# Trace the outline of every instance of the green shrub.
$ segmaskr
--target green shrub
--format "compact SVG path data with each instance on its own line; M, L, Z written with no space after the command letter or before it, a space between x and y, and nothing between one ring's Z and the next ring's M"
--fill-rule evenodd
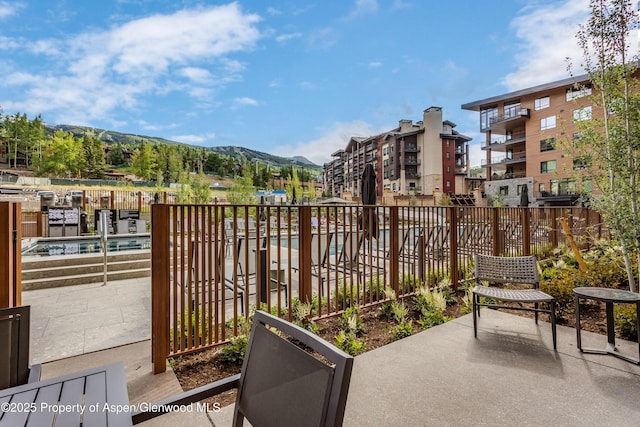
M441 324L449 320L442 311L423 311L420 317L417 322L423 329L427 329Z
M356 307L349 307L339 318L340 327L348 333L352 333L356 335L361 334L364 330L363 320L359 315L359 309Z
M405 320L409 313L409 309L405 305L403 301L396 300L391 302L390 314L390 318L394 321L399 324L404 324Z
M614 306L614 311L615 323L621 336L626 339L630 339L634 340L637 339L637 318L635 305L627 304L619 305Z
M460 309L462 313L467 314L472 312L473 308L473 289L472 287L468 287L465 291L465 295L462 299L462 304L460 305Z
M336 346L347 353L353 356L360 354L365 351L366 347L366 343L364 340L358 339L354 333L341 330L338 335L334 337Z
M413 298L415 303L415 309L420 312L427 311L440 311L444 312L446 308L446 300L442 291L435 289L432 292L427 286L423 286L417 289L416 294Z
M393 340L399 340L412 335L414 332L413 325L411 321L403 322L395 326L392 330L392 334Z
M312 320L311 321L313 310L313 303L300 303L298 299L297 304L292 309L294 319L293 323L315 334L319 333L319 328L317 324Z
M355 289L351 286L346 286L340 283L337 291L333 293L333 297L338 301L338 306L345 309L354 306L358 306L359 304L358 300L357 289Z
M233 365L238 365L242 364L248 345L248 339L247 335L239 335L241 336L232 337L229 344L224 345L221 349L218 355L218 360L222 363Z
M365 284L365 303L374 302L382 300L385 298L385 291L387 288L383 276L373 275Z

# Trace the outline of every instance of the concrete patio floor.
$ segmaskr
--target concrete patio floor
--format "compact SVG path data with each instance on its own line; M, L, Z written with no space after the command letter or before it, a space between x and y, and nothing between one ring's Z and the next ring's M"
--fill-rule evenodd
M640 367L611 356L583 354L576 349L576 337L574 328L558 327L558 351L552 350L550 324L541 321L537 327L531 319L483 309L478 339L473 338L472 317L468 315L356 357L344 422L345 426L516 426L636 426L640 424L640 406L637 401L640 390ZM149 320L141 316L128 316L129 309L122 308L119 322L101 326L98 320L103 306L105 316L119 317L106 307L116 305L88 301L107 290L93 287L82 292L78 287L64 298L78 297L87 298L86 307L93 311L84 317L85 333L70 333L63 327L47 328L55 318L70 314L51 312L41 336L36 332L32 338L32 359L44 362L43 379L115 361L124 361L131 403L151 402L181 391L176 378L170 368L165 374L154 376L151 372L149 340L124 345L120 338L128 330L149 331ZM149 426L172 426L178 424L193 426L231 425L231 407L226 407L220 413L168 414L143 424ZM77 348L77 339L92 339L96 327L110 328L103 346L112 342L121 346L88 353L93 347L87 345L73 357L65 357L65 348ZM132 290L137 284L130 283L119 290L114 286L112 298L143 311L148 307L148 293ZM45 293L27 295L24 303L31 303L34 318L46 317L44 311L54 306L53 296ZM606 336L584 332L583 343L589 347L605 347ZM618 345L622 353L638 356L638 344L622 341ZM38 346L36 342L46 335L46 342L56 343ZM133 333L131 342L145 338Z

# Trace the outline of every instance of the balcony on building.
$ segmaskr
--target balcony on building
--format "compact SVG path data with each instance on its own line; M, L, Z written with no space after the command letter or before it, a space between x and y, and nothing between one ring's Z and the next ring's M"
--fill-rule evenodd
M420 192L422 191L421 186L411 186L409 185L405 187L407 192L413 191L416 192Z
M421 173L416 171L405 171L405 178L408 179L419 179L421 175Z
M498 151L505 150L506 148L526 141L526 135L525 131L521 131L517 132L505 132L506 136L492 140L488 145L482 146L481 149L484 150L490 149L494 151Z
M404 146L404 152L407 153L416 153L420 152L420 147L417 145L409 144Z
M517 107L517 108L508 109L504 114L491 117L489 122L492 133L506 134L508 130L516 127L523 126L530 117L530 109Z
M515 179L525 178L527 173L523 172L515 172L517 173L509 172L494 172L491 176L491 181L493 181Z
M421 165L421 160L413 157L409 157L404 160L404 164L408 166L417 166Z
M489 160L485 159L481 159L481 166L485 167L489 167L505 165L511 165L526 162L526 155L523 153L518 153L510 156L509 154L502 156L494 157Z

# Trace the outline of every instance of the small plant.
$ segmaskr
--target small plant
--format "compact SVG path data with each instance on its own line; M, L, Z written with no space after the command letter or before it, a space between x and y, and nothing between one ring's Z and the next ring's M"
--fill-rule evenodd
M392 336L394 340L399 340L412 335L414 331L412 321L403 322L395 326L392 330Z
M349 354L353 356L360 354L365 351L366 347L366 343L364 340L358 339L354 333L341 330L335 338L335 345L342 350Z
M416 304L416 310L421 312L426 311L440 311L444 312L446 308L446 300L442 291L434 289L432 292L427 286L423 286L418 288L414 297L414 300Z
M313 311L313 303L300 303L299 301L293 309L294 324L296 324L316 334L319 332L319 328L315 322L311 318Z
M371 279L366 282L365 287L365 302L375 302L381 300L385 297L386 284L385 284L383 276L373 275Z
M615 323L622 337L626 339L633 339L637 338L637 327L636 310L635 305L624 304L626 305L616 305L614 308Z
M357 290L350 286L346 286L341 282L338 287L337 292L334 292L334 297L338 302L338 306L345 309L354 306L358 306L357 294Z
M443 312L439 311L423 311L421 315L417 322L423 329L427 329L441 324L446 322L448 319Z
M462 299L462 304L460 307L461 312L465 314L471 313L473 309L473 289L472 287L468 287L465 291L465 295Z
M387 289L386 291L385 289L385 297L388 301L384 302L381 306L381 309L383 313L387 318L391 318L392 316L392 306L393 302L397 300L397 297L395 292L391 289Z
M350 307L343 313L339 319L340 324L342 329L349 333L352 333L356 335L361 334L364 330L363 321L359 314L359 309L356 307Z
M222 363L230 365L238 365L242 364L248 345L248 335L239 335L230 339L230 343L225 345L222 347L218 356L218 360Z
M405 305L403 301L396 300L391 302L391 308L390 310L391 314L390 318L399 324L405 323L404 322L409 313L409 309Z

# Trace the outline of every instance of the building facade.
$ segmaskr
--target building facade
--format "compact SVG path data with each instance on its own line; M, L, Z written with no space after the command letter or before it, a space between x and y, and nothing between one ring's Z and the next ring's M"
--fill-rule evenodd
M470 185L466 182L469 161L468 148L469 138L458 133L453 122L442 120L442 109L438 107L430 107L423 112L423 120L414 123L410 120L400 120L398 127L384 133L370 137L352 137L345 148L331 155L335 159L324 165L325 191L328 195L339 197L347 190L356 196L360 193L361 178L365 164L372 164L376 172L379 196L385 190L394 192L398 195L433 195L434 190L449 194L468 194ZM342 175L344 186L337 185Z
M532 206L575 204L579 199L577 188L580 184L589 189L590 181L576 182L574 170L584 166L578 159L573 159L562 150L560 142L569 138L577 138L576 121L591 119L592 109L590 98L591 90L587 76L583 75L463 104L461 108L479 112L480 130L486 135L482 148L486 155L481 164L486 169L485 194L489 202L498 201L507 206L519 206L522 191L527 191Z

